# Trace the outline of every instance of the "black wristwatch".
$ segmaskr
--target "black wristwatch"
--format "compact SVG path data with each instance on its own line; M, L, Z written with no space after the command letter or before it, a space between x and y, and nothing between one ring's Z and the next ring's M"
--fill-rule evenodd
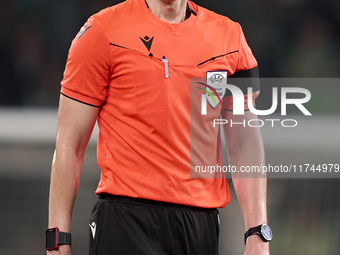
M50 228L46 229L45 236L45 246L46 250L53 250L57 249L59 245L64 245L64 244L72 246L71 245L71 233L59 232L59 230L56 226L56 228Z
M259 235L264 242L269 242L272 240L273 236L272 232L269 226L265 224L264 224L259 225L259 226L248 229L245 234L244 239L245 244L246 244L247 238L251 235Z

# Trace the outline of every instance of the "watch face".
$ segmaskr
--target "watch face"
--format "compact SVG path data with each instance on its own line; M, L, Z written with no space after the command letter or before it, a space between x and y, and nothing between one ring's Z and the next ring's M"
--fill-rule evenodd
M270 241L272 238L273 237L272 232L268 225L263 224L261 227L261 232L263 236L266 240Z
M51 250L57 248L57 228L53 228L51 229L46 229L46 234L45 239L46 237L45 243L45 247L47 250Z

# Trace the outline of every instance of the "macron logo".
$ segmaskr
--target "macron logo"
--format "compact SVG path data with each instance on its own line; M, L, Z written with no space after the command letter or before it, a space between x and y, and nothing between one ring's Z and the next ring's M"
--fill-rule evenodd
M154 37L151 38L147 36L146 36L143 38L140 37L140 38L148 50L149 52L151 49L151 48L153 41Z
M93 222L90 224L88 225L90 226L93 238L94 239L95 239L96 229L96 224L97 223Z

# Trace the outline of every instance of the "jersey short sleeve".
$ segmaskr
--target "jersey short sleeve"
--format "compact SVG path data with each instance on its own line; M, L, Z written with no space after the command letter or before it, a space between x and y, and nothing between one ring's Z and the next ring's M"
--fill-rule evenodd
M256 60L250 48L247 43L245 36L241 27L238 23L240 37L239 40L239 46L238 61L235 73L245 70L249 70L254 68L258 65Z
M249 46L248 45L241 26L237 22L237 26L239 30L239 39L238 56L238 60L234 74L230 75L228 78L228 84L236 85L237 87L241 89L244 95L244 109L248 111L248 101L247 88L252 86L253 90L252 99L254 106L255 104L255 100L259 93L260 89L258 68L258 64ZM233 109L233 96L226 96L223 101L223 109L229 110Z
M72 42L69 52L63 79L61 83L61 93L66 96L81 102L95 106L101 106L107 95L107 87L109 83L110 73L110 65L111 57L108 38L106 36L99 21L93 15L85 24L81 29Z

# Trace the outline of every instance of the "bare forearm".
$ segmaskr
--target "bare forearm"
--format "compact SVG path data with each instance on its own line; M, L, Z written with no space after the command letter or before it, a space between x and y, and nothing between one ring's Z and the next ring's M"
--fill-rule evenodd
M262 224L267 224L266 192L266 178L234 178L233 181L235 189L242 211L244 219L245 225L245 230L258 226ZM246 249L244 255L252 254L253 255L258 255L262 254L269 255L269 242L263 242L259 236L255 235L252 235L247 238L247 242Z
M245 224L245 228L247 229L267 222L266 207L266 179L262 174L256 173L250 173L242 172L247 166L249 170L254 166L259 166L265 164L264 148L261 133L259 128L255 127L234 125L236 126L225 127L224 131L225 135L229 161L230 165L235 166L238 172L232 174L235 191L237 196L243 213ZM249 119L257 119L257 116L248 111L244 116L237 116L233 115L229 112L224 112L224 118L228 119L232 119L237 122L246 121Z
M243 214L246 229L257 226L257 225L267 223L266 195L267 187L267 181L262 174L251 173L247 176L248 173L244 174L233 176L233 183ZM264 153L261 136L260 135L255 137L249 141L250 145L245 144L239 154L231 156L230 161L230 165L235 165L238 170L243 166L257 166L264 165L265 162L264 157Z
M262 138L259 128L247 127L239 128L237 127L225 129L226 140L228 151L229 163L234 166L240 171L233 174L233 182L236 194L238 198L243 214L245 225L245 230L267 223L267 210L266 206L267 192L267 178L260 173L241 173L241 167L248 167L249 170L254 166L259 166L265 164L264 150ZM263 242L259 236L255 235L251 235L247 240L245 255L251 254L254 255L269 255L269 245L267 242ZM233 116L238 122L241 118L250 119L254 119L257 117L248 112L244 115L246 116L238 117Z
M245 229L249 229L249 228L257 226L261 224L267 224L266 193L266 179L262 178L235 178L233 181L235 189L243 214L245 225Z
M82 161L82 157L77 156L71 148L65 148L63 149L57 149L54 155L52 166L50 187L49 208L49 227L58 227L63 232L69 232L70 230L72 212L74 203L79 185L80 172Z

